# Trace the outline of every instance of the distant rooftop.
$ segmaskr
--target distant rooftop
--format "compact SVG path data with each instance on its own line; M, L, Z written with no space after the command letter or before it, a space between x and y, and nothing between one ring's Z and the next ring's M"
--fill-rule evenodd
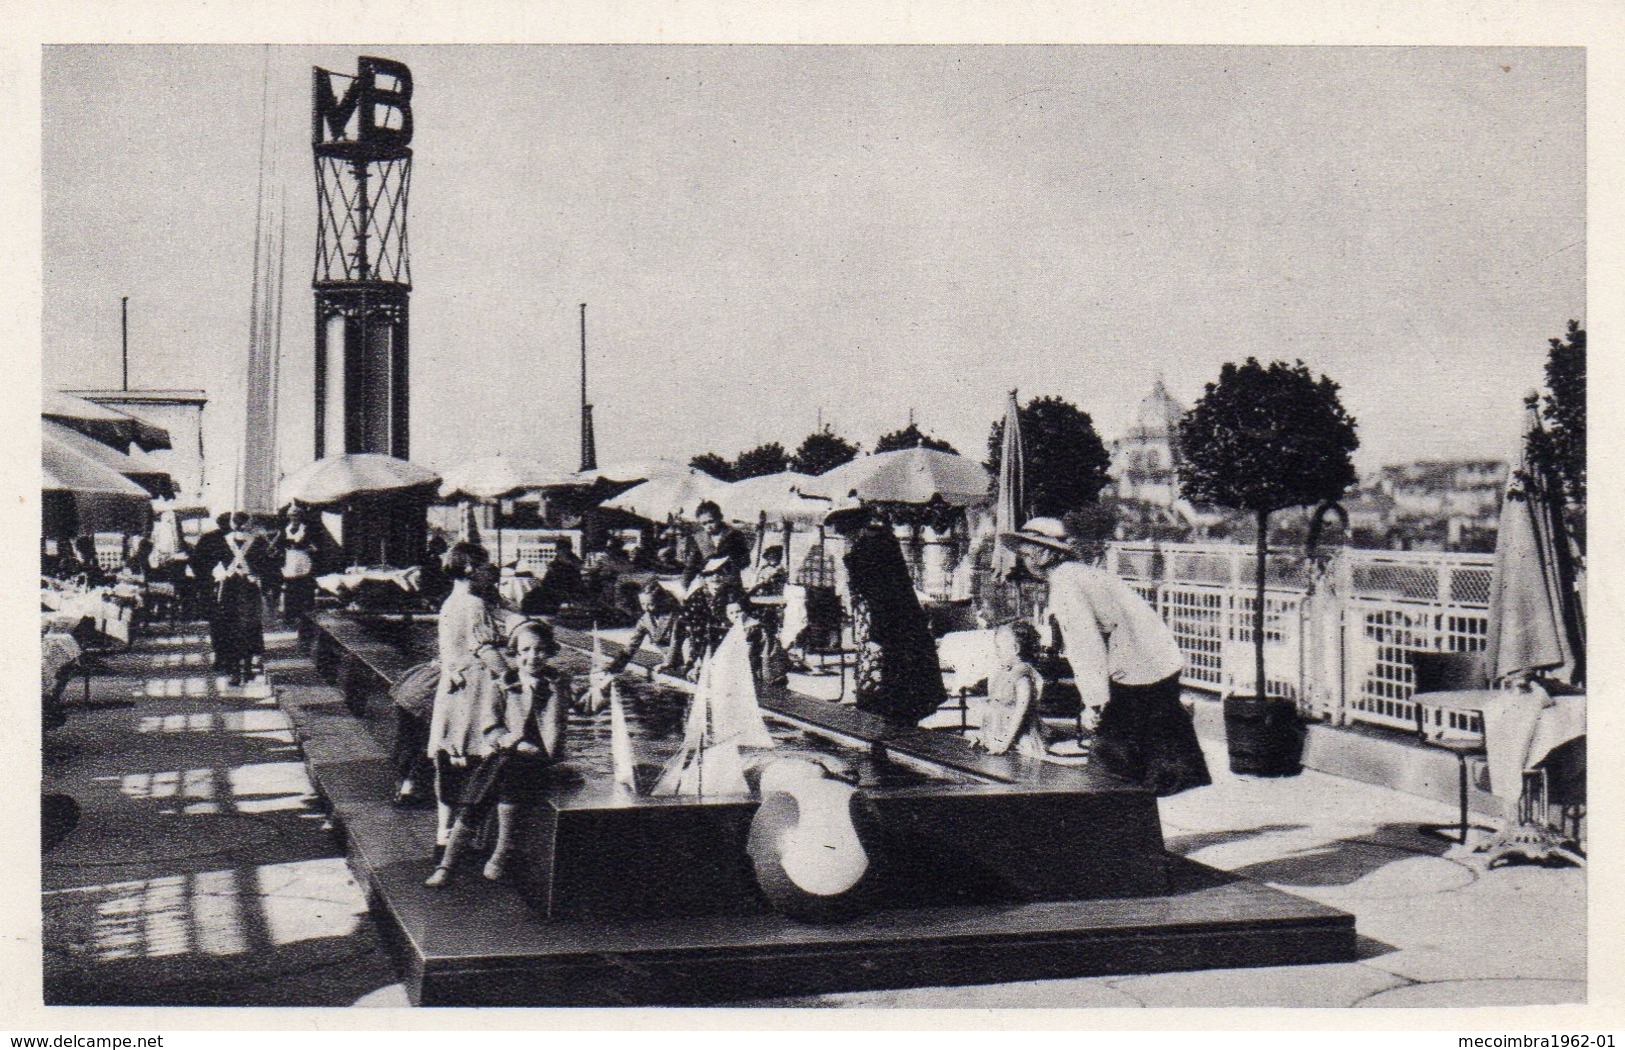
M132 404L144 403L151 404L206 404L208 399L205 391L193 389L73 389L61 392L96 402L104 400L114 400Z

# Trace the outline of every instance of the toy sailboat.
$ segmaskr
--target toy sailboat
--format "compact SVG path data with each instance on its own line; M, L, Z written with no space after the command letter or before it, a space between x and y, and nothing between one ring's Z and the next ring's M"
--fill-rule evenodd
M749 645L742 627L734 627L703 665L690 709L682 747L667 764L651 795L712 795L749 793L740 748L772 749L775 745L761 714L750 664Z
M610 699L611 753L614 783L617 788L635 794L637 790L635 775L635 766L630 735L618 686L612 682L610 686Z
M589 675L589 685L592 710L596 712L603 708L605 700L605 688L611 679L607 669L608 663L603 652L600 635L595 624L592 633L592 648Z

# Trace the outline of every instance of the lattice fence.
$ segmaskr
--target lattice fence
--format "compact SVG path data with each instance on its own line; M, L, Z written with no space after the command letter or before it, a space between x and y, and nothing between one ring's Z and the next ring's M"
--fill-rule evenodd
M1316 601L1311 603L1313 568L1299 552L1272 553L1266 569L1265 672L1270 689L1282 697L1336 697L1344 718L1403 729L1416 727L1411 652L1480 652L1486 645L1492 557L1485 555L1347 550L1330 563ZM1107 564L1160 610L1186 656L1185 685L1224 693L1254 690L1253 622L1255 555L1240 545L1116 544L1109 551ZM1336 659L1309 660L1305 641L1312 631L1340 640Z

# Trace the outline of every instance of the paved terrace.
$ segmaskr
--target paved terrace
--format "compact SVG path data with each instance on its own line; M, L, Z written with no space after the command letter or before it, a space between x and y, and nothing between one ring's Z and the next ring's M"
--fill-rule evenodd
M89 706L70 706L68 724L46 739L44 791L71 794L84 808L79 827L42 860L46 1004L326 1006L406 1006L406 998L304 765L296 732L279 700L309 705L328 692L286 632L269 634L271 684L228 690L210 673L200 625L142 639L94 680ZM1234 777L1226 772L1222 740L1206 739L1216 784L1160 803L1169 849L1356 914L1362 958L1353 963L834 994L740 1005L907 1008L1270 1006L1444 1007L1570 1003L1586 998L1585 872L1517 866L1487 872L1474 858L1415 831L1417 823L1453 821L1451 805L1312 771L1284 781ZM331 695L321 709L342 711Z

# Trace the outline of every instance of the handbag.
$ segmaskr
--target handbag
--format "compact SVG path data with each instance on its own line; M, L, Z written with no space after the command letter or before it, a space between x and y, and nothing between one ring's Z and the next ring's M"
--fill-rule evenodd
M439 661L430 661L415 666L407 671L390 690L391 701L400 709L419 718L427 718L431 715L441 675Z

